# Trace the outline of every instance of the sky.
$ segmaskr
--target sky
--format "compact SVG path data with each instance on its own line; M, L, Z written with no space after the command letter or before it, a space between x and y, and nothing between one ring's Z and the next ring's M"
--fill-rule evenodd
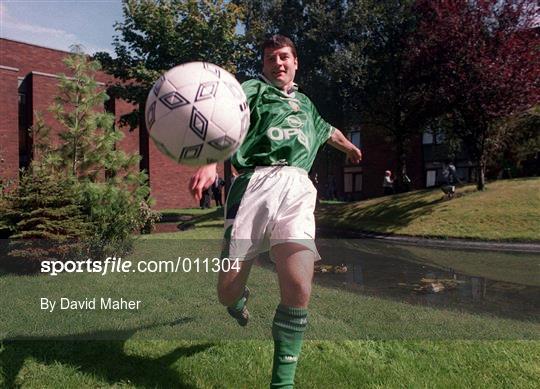
M113 54L112 39L115 34L114 23L123 20L121 0L0 0L0 37L34 44L51 48L69 51L72 44L80 44L88 55L99 51L106 51Z

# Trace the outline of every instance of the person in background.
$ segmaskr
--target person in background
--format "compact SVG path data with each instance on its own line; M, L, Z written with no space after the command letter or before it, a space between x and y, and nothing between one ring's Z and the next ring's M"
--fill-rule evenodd
M210 188L209 188L202 190L202 194L199 202L201 210L202 209L210 208L211 206Z
M457 177L456 170L455 166L451 160L447 160L443 163L442 174L442 182L441 189L445 195L444 198L449 200L455 196L455 188L456 190L455 183L461 183L461 180Z
M216 203L217 208L218 207L223 207L222 196L222 189L224 185L224 181L220 178L218 174L216 174L216 177L214 182L212 185L212 194Z
M390 195L394 194L394 182L392 178L392 174L390 170L386 170L385 173L383 184L384 195Z

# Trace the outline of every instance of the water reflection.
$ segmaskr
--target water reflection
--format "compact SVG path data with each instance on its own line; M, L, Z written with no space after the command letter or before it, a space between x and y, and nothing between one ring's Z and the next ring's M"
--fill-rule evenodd
M180 231L179 227L178 229L179 223L157 223L154 228L155 229L151 232L154 233L165 233L176 232Z
M330 271L315 274L315 281L326 286L338 287L370 295L398 300L403 302L490 314L527 320L540 321L540 255L477 251L443 250L439 249L397 245L392 243L370 240L318 240L318 248L323 259L321 263L325 265L346 265L347 273L335 274ZM333 266L326 266L328 270Z
M179 223L157 223L154 228L152 232L153 233L167 233L183 231L190 230L195 228L195 224L190 222L181 222Z
M487 283L485 278L475 277L471 277L471 296L473 300L478 300L482 299L486 297L486 287Z

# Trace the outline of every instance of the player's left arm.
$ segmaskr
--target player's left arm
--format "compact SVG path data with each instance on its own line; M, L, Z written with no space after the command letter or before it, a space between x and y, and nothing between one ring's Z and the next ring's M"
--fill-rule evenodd
M345 153L350 161L355 164L359 164L362 159L362 153L360 149L359 149L347 139L341 131L335 128L327 142L329 144L335 148Z

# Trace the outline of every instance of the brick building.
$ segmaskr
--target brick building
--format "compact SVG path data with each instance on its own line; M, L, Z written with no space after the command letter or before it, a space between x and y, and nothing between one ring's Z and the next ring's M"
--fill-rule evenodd
M35 123L37 112L41 113L46 124L54 128L55 122L48 110L58 90L58 73L69 74L61 60L70 53L7 39L0 39L0 177L5 180L16 180L20 168L26 167L31 157L31 142L27 129ZM141 165L149 172L152 195L156 201L156 209L187 207L194 207L198 205L191 197L187 189L189 180L195 169L178 165L160 153L154 145L137 129L130 131L126 128L121 128L125 136L118 146L126 151L139 153L143 158ZM109 100L104 108L111 112L119 119L122 115L131 111L133 106L120 99ZM95 78L105 86L111 80L111 76L100 72Z
M31 158L31 142L27 129L35 123L37 111L43 114L45 122L54 128L54 120L48 110L57 91L58 73L68 73L61 59L70 53L12 40L0 38L0 178L17 180L19 169L26 166ZM364 159L359 166L347 165L344 155L327 146L321 148L310 176L317 176L317 186L321 197L348 200L356 200L383 195L382 183L385 170L389 169L396 173L395 152L392 143L377 128L361 128L344 129L353 143L362 148ZM152 195L156 201L155 209L194 207L198 205L190 196L187 187L189 180L195 169L176 164L160 153L145 133L137 129L130 131L126 128L121 128L125 136L118 146L127 151L139 153L142 157L141 167L149 173ZM441 162L444 156L439 152L444 149L436 139L425 135L413 140L413 149L407 160L407 169L414 190L434 185L439 181ZM118 118L132 110L133 106L120 99L111 99L104 108ZM469 180L475 175L465 157L460 167L458 160L458 173L462 169L462 178ZM105 87L112 77L100 72L96 77ZM223 165L220 172L223 177Z

